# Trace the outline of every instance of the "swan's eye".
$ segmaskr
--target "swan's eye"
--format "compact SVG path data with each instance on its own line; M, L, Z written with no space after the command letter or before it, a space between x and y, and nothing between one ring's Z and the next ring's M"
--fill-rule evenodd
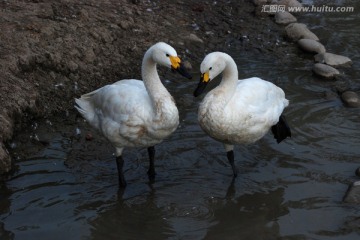
M210 67L209 70L212 70L212 67Z
M171 55L167 54L166 53L166 57L169 57Z

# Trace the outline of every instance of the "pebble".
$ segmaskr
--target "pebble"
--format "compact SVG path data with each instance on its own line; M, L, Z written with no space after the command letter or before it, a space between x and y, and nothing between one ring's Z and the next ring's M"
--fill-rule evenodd
M356 92L350 91L346 91L341 94L341 98L345 104L346 104L350 107L360 107L360 100L359 96Z
M315 40L309 39L300 39L298 42L298 44L302 50L313 53L325 53L326 51L325 47L319 42Z
M314 33L309 30L305 24L301 23L292 23L285 27L285 29L286 33L289 38L294 41L298 41L300 39L310 39L318 41L319 39Z
M93 139L93 135L91 133L87 133L85 137L86 140L88 141L92 141Z
M192 33L183 38L185 45L185 46L190 52L198 50L199 48L203 48L204 46L204 42L201 38L196 35Z
M347 203L354 203L359 204L360 202L360 181L355 181L357 182L352 183L344 197L343 201Z
M71 72L75 72L78 68L78 66L74 61L70 60L67 64L68 67Z
M196 35L192 33L190 35L186 37L187 40L198 43L204 43L203 40Z
M262 5L267 4L267 0L253 0L253 3L257 6L258 6Z
M332 78L341 73L336 69L328 65L320 63L316 63L313 68L313 72L318 75L327 78Z
M284 11L286 12L276 12L275 15L275 22L278 24L289 25L287 24L293 23L297 21L296 17L294 17L291 13Z
M189 61L185 61L184 60L183 65L187 70L192 70L192 66L190 62Z
M84 53L84 60L88 63L92 63L96 58L96 56L93 50L94 49L88 48L87 48Z
M132 25L130 21L125 20L121 20L119 24L122 29L125 30L129 29Z
M271 4L284 5L287 7L302 7L302 4L296 0L272 0Z
M351 59L347 57L331 53L320 53L314 56L316 62L324 63L329 65L332 66L348 65L352 63Z

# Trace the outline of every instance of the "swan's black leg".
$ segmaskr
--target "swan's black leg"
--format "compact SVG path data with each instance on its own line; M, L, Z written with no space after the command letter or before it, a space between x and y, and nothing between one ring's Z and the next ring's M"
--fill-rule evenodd
M117 156L116 159L117 166L119 179L119 186L124 188L125 186L126 188L126 183L123 171L124 160L123 160L122 156Z
M156 175L154 163L155 155L155 150L154 146L148 148L149 160L149 168L148 172L149 180L152 181L155 179L155 175Z
M233 150L231 150L227 152L227 157L230 164L232 168L233 172L233 176L236 177L237 175L237 170L234 163L234 154Z

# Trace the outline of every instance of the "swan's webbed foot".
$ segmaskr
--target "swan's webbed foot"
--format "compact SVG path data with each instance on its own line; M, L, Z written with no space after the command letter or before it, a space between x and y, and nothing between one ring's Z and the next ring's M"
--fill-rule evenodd
M125 188L127 184L124 176L123 169L124 161L122 157L123 156L117 156L116 159L117 167L118 171L119 183L119 187L121 188Z
M155 155L155 150L154 146L148 148L149 162L149 169L147 173L148 173L149 178L150 182L154 182L156 174L155 169L154 163Z
M230 164L232 168L233 172L233 176L234 178L237 177L237 169L234 163L234 154L233 150L231 150L227 152L227 157Z

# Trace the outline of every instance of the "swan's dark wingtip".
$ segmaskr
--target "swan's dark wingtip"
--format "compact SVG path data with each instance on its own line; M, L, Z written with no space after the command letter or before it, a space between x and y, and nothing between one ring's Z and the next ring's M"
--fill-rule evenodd
M279 143L288 137L291 137L291 131L289 126L284 115L280 115L279 120L277 124L271 127L271 129L275 139L277 140L277 143Z

